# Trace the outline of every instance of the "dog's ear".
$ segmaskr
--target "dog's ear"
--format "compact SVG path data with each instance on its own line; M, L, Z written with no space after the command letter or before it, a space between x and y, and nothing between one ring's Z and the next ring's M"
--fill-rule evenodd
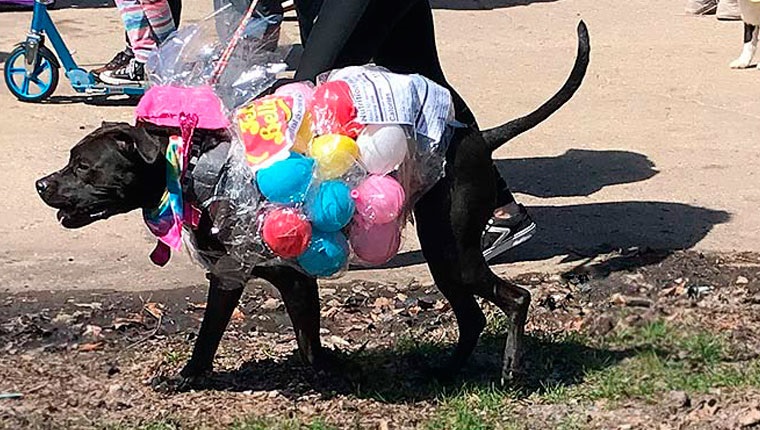
M150 134L147 130L141 127L137 127L124 123L108 123L104 122L102 127L109 128L115 132L117 143L121 149L127 153L135 153L148 164L152 164L157 160L161 153L161 142L159 138Z
M150 134L145 128L139 127L132 127L131 131L134 147L136 151L146 163L151 164L155 162L161 154L161 142L159 138Z

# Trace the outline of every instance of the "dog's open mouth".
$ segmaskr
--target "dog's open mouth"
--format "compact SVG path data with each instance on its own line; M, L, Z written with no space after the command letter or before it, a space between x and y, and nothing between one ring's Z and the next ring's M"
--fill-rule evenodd
M95 221L107 218L110 212L106 209L90 212L73 210L61 209L57 212L56 217L63 227L73 229L85 226Z

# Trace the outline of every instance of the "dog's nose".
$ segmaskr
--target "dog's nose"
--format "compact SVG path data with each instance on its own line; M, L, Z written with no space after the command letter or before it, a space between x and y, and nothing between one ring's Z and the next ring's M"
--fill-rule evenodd
M44 179L40 179L35 182L36 189L39 194L43 193L47 190L48 186L48 182Z

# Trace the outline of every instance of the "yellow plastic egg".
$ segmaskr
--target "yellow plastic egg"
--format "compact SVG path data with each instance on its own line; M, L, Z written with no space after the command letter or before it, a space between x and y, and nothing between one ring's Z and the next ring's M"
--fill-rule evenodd
M327 134L313 139L309 152L310 156L316 160L321 179L331 179L339 177L348 171L354 164L359 156L359 150L358 146L354 140L346 136L335 134Z

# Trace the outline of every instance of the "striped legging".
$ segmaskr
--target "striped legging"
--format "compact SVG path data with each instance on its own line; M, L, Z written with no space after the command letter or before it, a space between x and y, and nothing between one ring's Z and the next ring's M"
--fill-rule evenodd
M136 60L145 63L149 54L158 44L162 42L176 29L167 0L115 0L126 30L129 41Z

